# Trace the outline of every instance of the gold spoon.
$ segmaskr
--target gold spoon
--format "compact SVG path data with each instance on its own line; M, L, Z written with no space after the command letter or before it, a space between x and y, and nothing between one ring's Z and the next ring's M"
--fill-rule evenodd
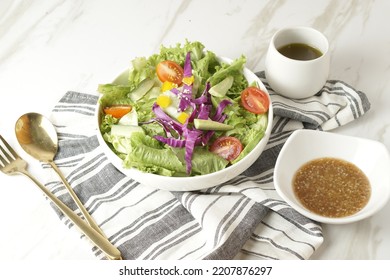
M73 190L62 173L54 162L54 158L58 149L58 140L56 131L52 123L45 117L37 113L28 113L21 116L17 121L15 127L15 131L18 142L25 151L33 157L42 162L46 162L54 169L61 179L69 193L81 211L88 224L101 235L105 238L105 235L90 215Z

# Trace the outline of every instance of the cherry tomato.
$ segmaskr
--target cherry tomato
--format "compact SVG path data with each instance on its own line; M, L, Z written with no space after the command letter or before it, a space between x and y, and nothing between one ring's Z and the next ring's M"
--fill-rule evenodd
M229 161L231 161L237 158L241 152L243 148L243 147L239 139L229 136L222 136L224 137L217 138L213 143L210 148L210 151L224 158Z
M268 111L269 106L270 102L268 97L266 93L258 88L256 87L249 87L242 91L241 96L241 103L244 108L250 112L254 113L255 114L262 114Z
M118 118L118 119L122 117L126 114L130 112L132 108L131 105L112 105L112 106L104 108L104 113L107 115L111 115L116 118Z
M183 74L183 69L180 65L173 61L168 60L164 61L163 61L158 64L156 69L157 75L160 81L164 82L166 81L174 83L178 85L182 84Z

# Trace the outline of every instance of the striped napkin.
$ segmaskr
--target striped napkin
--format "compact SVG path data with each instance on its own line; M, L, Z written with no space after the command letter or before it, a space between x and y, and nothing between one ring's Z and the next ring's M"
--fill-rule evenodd
M258 75L269 90L274 108L274 122L271 136L265 150L256 162L245 172L226 183L197 192L169 192L145 186L122 174L108 161L95 136L97 132L94 111L99 95L76 92L67 92L52 111L51 119L56 127L59 138L59 150L55 161L84 205L112 243L121 251L124 259L169 259L173 260L190 259L308 259L323 242L323 237L321 225L299 214L277 195L273 183L273 170L278 153L289 136L296 129L309 129L330 130L361 117L371 106L365 95L341 81L328 81L322 90L316 96L302 100L290 100L275 94L269 87L262 71ZM48 165L44 165L47 175L46 186L77 213L81 215L62 184ZM90 243L92 252L99 259L105 259L104 254L85 237L81 235L84 240ZM73 224L56 209L60 218L69 228L74 229Z

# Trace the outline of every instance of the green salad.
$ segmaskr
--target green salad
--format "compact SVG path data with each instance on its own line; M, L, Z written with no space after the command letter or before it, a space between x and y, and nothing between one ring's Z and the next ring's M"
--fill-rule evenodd
M216 172L236 163L247 155L263 137L267 126L270 101L268 95L255 84L249 85L243 73L246 58L242 56L229 63L221 62L213 52L206 51L202 43L186 41L183 45L179 44L169 47L161 46L160 52L149 57L138 57L132 60L127 83L123 84L100 84L98 90L102 95L99 100L102 110L100 129L104 139L110 147L123 161L123 168L136 168L142 171L167 176L194 176Z

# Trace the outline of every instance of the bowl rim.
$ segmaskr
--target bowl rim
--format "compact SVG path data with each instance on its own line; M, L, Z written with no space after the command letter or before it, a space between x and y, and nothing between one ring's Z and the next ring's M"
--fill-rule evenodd
M244 76L252 76L252 82L255 81L258 85L267 95L270 101L270 105L268 111L267 127L262 138L256 145L251 152L238 162L223 169L212 173L201 175L186 177L172 177L156 174L143 172L135 168L126 169L122 167L122 160L112 151L104 140L100 130L101 116L102 109L100 103L101 93L99 96L95 111L95 122L97 119L97 131L96 133L99 141L99 145L103 147L104 152L107 157L119 171L128 176L133 178L134 175L147 176L152 180L156 181L159 180L163 180L162 185L167 180L172 181L172 184L182 184L186 183L193 184L199 181L200 177L204 181L221 175L222 181L217 184L209 185L206 183L206 187L198 187L179 189L172 187L160 187L156 183L155 188L172 191L190 191L206 189L224 183L240 174L256 161L256 160L264 150L271 134L273 119L273 108L270 94L265 86L257 75L246 67L244 67L243 72ZM128 68L118 75L112 82L120 84L129 72L131 68ZM260 153L249 165L245 162L244 158L250 158L250 155L257 153L260 146L262 146ZM220 62L230 63L234 60L220 56L216 56ZM231 171L241 167L244 166L243 170L237 174L233 176L228 175Z
M385 159L385 163L390 171L390 161L389 152L383 143L369 139L353 136L344 135L335 133L316 130L304 129L300 129L293 132L289 137L282 148L277 159L274 170L274 183L275 189L281 198L299 213L315 221L328 224L345 224L360 221L373 215L385 206L388 202L390 198L390 182L384 188L383 194L380 203L376 204L374 208L370 210L364 208L360 211L352 215L338 218L333 218L320 215L312 212L299 203L298 199L292 201L285 193L285 188L291 188L291 183L289 187L282 187L280 181L282 160L285 160L286 153L291 149L296 141L299 141L299 137L320 137L323 135L337 139L352 140L359 143L363 142L369 145L377 145L388 152L384 155ZM295 169L299 168L298 165Z

